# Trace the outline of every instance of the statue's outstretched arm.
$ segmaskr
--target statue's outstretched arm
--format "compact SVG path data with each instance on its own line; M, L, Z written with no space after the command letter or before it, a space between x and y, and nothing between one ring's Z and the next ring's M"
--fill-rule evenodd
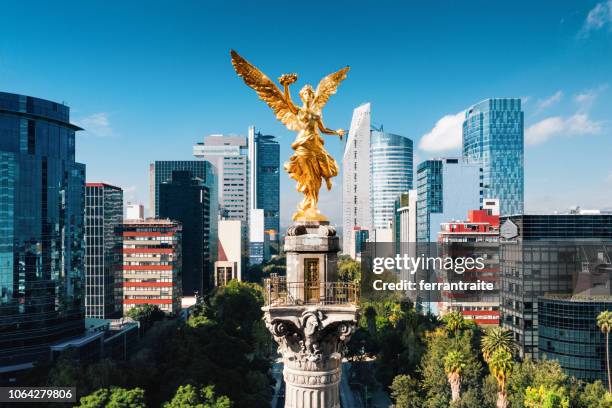
M322 120L319 119L318 124L319 129L322 133L332 135L336 135L340 136L341 139L345 133L343 129L333 130L325 127L322 121Z
M298 110L294 103L292 101L289 88L289 84L287 83L283 83L284 89L284 97L287 104L289 108L292 113L297 114Z

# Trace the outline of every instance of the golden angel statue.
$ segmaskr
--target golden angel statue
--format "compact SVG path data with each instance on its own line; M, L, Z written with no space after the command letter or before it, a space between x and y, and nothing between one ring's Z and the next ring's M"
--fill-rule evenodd
M304 199L298 206L298 211L293 214L293 221L327 221L327 218L320 213L317 206L322 180L325 180L327 188L331 190L331 178L338 175L338 166L336 162L324 148L324 141L318 132L342 137L344 133L343 129L332 130L325 127L322 120L322 110L331 95L335 94L339 85L346 77L349 67L344 68L323 78L314 91L311 85L306 85L300 90L299 95L303 103L301 107L294 105L290 95L289 86L297 80L297 74L283 74L278 81L284 87L283 92L264 74L233 50L231 52L232 63L237 73L249 87L255 90L259 97L273 109L276 116L289 130L297 131L298 135L291 146L295 152L284 166L290 177L297 181L297 190L304 194Z

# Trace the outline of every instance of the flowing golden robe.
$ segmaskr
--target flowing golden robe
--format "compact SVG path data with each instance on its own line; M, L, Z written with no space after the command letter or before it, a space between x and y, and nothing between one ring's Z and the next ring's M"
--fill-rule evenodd
M338 166L335 160L324 148L324 141L319 135L317 128L321 116L309 110L299 109L297 116L299 123L305 127L298 134L291 146L295 152L284 166L290 177L297 181L297 190L304 194L304 199L299 206L299 212L293 216L297 219L301 216L300 211L311 216L316 216L319 193L323 179L325 179L327 188L331 188L331 178L338 175Z

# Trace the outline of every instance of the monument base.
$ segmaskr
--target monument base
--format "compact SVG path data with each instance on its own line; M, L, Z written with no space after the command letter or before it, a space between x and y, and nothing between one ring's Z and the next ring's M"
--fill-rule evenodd
M325 221L296 221L287 231L284 248L287 258L287 276L270 278L266 283L266 305L263 309L266 324L279 346L278 352L283 356L284 369L283 375L286 385L285 408L340 408L339 386L341 378L341 365L346 345L358 322L357 284L337 281L337 256L339 249L339 241L334 228Z

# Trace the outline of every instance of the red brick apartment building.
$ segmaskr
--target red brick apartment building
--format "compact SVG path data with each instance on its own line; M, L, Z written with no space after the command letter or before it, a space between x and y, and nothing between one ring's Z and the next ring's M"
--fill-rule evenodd
M125 313L137 305L148 304L156 305L167 314L179 312L181 299L181 270L182 266L181 255L181 225L175 221L160 219L146 219L144 220L125 220L123 224L123 308Z
M438 242L450 251L453 246L443 244L459 244L454 247L459 248L463 256L480 257L484 258L485 268L477 271L465 272L462 277L462 281L474 281L478 280L490 282L495 282L497 290L489 292L475 294L443 292L440 310L442 314L451 310L460 310L466 319L472 320L481 325L499 325L499 305L499 217L497 211L488 209L468 211L467 221L454 221L441 224L441 230L438 236Z

